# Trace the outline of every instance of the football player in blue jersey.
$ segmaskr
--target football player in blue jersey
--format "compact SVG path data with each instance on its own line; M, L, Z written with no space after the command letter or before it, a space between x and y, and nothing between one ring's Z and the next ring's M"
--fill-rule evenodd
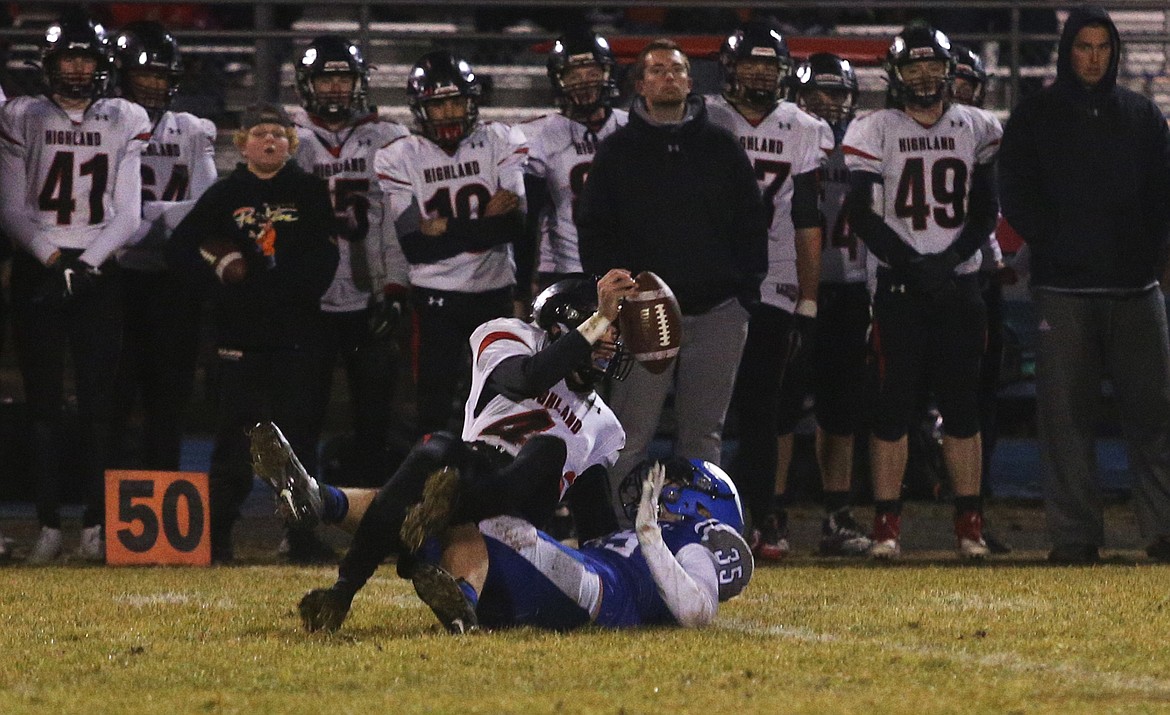
M412 578L415 590L449 632L460 633L479 627L500 628L522 625L564 631L591 624L612 629L649 625L706 626L716 617L719 603L740 594L754 573L751 551L741 534L743 519L739 496L728 474L709 461L676 459L665 465L656 463L630 476L623 487L623 496L632 496L635 530L618 531L571 549L518 517L503 515L450 528L441 541L432 539L425 545Z

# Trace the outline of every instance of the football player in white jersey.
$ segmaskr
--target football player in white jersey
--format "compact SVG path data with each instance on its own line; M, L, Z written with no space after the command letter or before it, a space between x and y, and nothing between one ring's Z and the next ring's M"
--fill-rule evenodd
M524 206L523 165L528 151L522 132L506 125L477 119L481 82L467 62L441 50L424 55L411 69L407 84L407 96L421 133L398 139L376 153L375 165L407 263L418 327L418 353L416 357L418 428L420 434L447 428L455 418L452 407L461 379L466 373L468 339L474 329L491 318L512 316L515 275L513 244L523 239Z
M840 142L854 116L859 90L855 71L848 61L829 53L815 53L797 67L793 81L793 99L799 107L829 123L837 144L820 172L820 195L825 239L822 252L816 338L812 362L817 427L816 448L826 508L819 551L824 555L865 555L871 542L854 520L849 509L852 480L854 435L864 427L866 412L858 397L865 394L865 371L870 310L870 297L867 282L867 251L851 230L843 208L849 187L848 172Z
M582 540L617 530L616 516L611 506L607 472L625 441L619 420L592 388L607 374L620 379L630 357L616 343L615 321L621 299L633 294L636 285L627 271L614 269L596 283L584 277L566 278L543 291L533 304L534 323L511 318L489 320L471 338L475 357L462 440L445 431L426 435L381 489L341 489L315 481L305 470L277 428L268 423L252 431L253 468L276 489L278 510L290 524L333 523L354 531L354 539L339 568L339 581L331 588L312 592L301 605L305 619L335 618L339 627L352 599L389 553L399 551L399 572L407 576L413 564L410 554L453 519L473 521L513 510L532 524L544 525L562 496L570 504ZM453 493L467 489L456 503L450 503Z
M200 336L201 296L189 283L167 268L163 248L172 230L217 177L214 156L215 127L212 121L169 109L184 69L179 48L173 36L157 22L141 21L129 24L116 34L112 43L118 95L145 108L154 126L141 160L143 217L131 244L116 254L123 280L125 320L122 358L119 364L117 410L114 428L115 450L112 463L115 467L178 471L183 417L192 391ZM140 400L142 405L140 452L132 455L128 430L131 414Z
M871 556L890 559L900 554L900 495L907 454L906 429L917 408L923 385L934 394L944 421L943 454L955 496L955 530L958 553L965 558L984 558L989 550L982 536L981 461L977 386L985 336L985 310L978 287L979 250L995 227L998 212L993 163L1003 129L991 114L950 102L949 91L955 68L948 38L936 29L916 24L895 37L885 61L893 106L852 122L843 141L850 175L849 218L854 230L878 261L872 340L879 369L871 450L876 513Z
M314 38L296 62L296 83L304 111L293 113L300 141L294 158L307 171L328 182L336 215L336 239L341 257L336 274L321 302L321 334L318 342L313 392L316 442L323 427L336 362L341 358L348 380L355 441L354 461L344 465L348 484L374 486L382 484L392 413L392 401L400 361L396 339L407 294L407 267L391 221L386 217L383 194L374 167L374 153L396 139L410 135L403 125L379 119L376 109L368 104L369 69L357 45L343 38L331 35ZM298 538L290 534L290 559L300 560L309 556L296 544ZM306 468L316 474L316 455L306 455Z
M529 147L525 181L528 209L527 231L530 238L526 246L539 246L539 268L538 285L541 289L568 274L581 272L574 215L577 197L583 187L598 143L628 121L628 112L612 107L619 94L616 75L616 61L606 38L591 32L571 32L556 39L547 59L548 76L560 113L542 116L521 126ZM531 267L518 255L518 288L526 288L524 279L531 275Z
M73 355L82 441L77 450L82 459L86 509L79 553L86 559L104 559L101 525L104 517L102 473L107 464L116 367L121 347L122 319L120 292L113 255L130 240L141 218L140 156L151 129L146 110L126 100L105 98L111 67L107 32L76 8L49 26L42 48L42 67L48 87L46 95L16 97L0 108L0 166L6 179L0 186L0 223L17 248L12 270L13 329L32 421L33 473L41 535L28 560L37 564L52 560L62 552L62 537L58 505L61 484L57 458L68 450L61 440L66 353Z
M761 287L761 302L752 309L746 344L739 368L735 398L740 428L740 446L731 470L744 489L755 524L750 540L758 558L776 561L787 555L787 476L792 454L794 429L801 416L808 388L807 357L815 324L822 238L822 220L818 205L817 173L835 143L828 124L782 99L782 88L786 86L793 67L787 44L774 22L752 22L725 38L720 55L726 85L722 96L706 98L710 121L736 135L752 162L769 217L768 272Z

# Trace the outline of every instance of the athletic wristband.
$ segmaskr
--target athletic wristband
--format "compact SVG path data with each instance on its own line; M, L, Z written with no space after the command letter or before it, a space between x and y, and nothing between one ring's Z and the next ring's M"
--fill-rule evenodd
M579 325L577 329L590 344L597 342L605 333L612 321L596 312Z
M810 318L815 318L817 314L817 304L815 301L808 299L800 299L797 303L795 309L795 314Z

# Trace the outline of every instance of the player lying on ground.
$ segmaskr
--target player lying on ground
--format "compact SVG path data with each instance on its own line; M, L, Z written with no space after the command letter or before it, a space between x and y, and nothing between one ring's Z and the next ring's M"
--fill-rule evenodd
M525 625L562 631L592 624L612 629L649 625L706 626L716 617L719 603L740 594L750 580L754 566L750 550L740 534L743 522L738 495L729 477L718 466L699 460L674 460L668 468L656 463L637 476L635 531L619 531L585 543L578 549L567 547L519 517L501 515L473 524L455 525L424 545L412 578L417 593L450 632L461 633L479 626L495 628ZM305 619L305 626L311 630L324 625Z
M399 536L409 507L420 501L428 476L447 466L467 484L453 513L441 516L470 524L501 513L518 513L532 524L545 524L560 497L568 499L581 538L594 537L616 529L606 472L624 443L624 433L611 411L593 390L593 383L604 374L619 376L623 355L613 325L621 300L636 289L627 271L613 270L596 283L583 277L561 280L540 294L534 304L534 325L515 319L492 319L475 331L471 339L475 359L462 439L442 432L424 437L382 489L335 489L312 481L274 425L259 425L252 433L253 469L275 487L283 514L294 523L332 522L354 530L354 542L340 565L338 582L334 585L336 627L346 615L351 599L390 553L409 554L423 541L419 536L407 549ZM400 557L399 572L409 576L412 560ZM455 488L457 480L437 480L433 489Z

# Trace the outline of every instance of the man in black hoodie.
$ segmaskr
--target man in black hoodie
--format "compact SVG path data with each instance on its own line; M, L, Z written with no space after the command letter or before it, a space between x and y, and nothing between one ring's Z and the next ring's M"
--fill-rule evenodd
M1157 286L1170 235L1170 136L1164 116L1151 100L1115 84L1121 47L1118 31L1107 13L1097 6L1072 10L1061 36L1056 83L1019 104L1006 127L998 162L1003 215L1030 246L1032 289L1039 315L1037 382L1039 427L1046 470L1044 484L1048 528L1054 547L1048 559L1060 563L1096 562L1104 537L1102 498L1097 482L1094 440L1103 375L1109 375L1128 441L1131 466L1138 476L1134 497L1141 533L1151 541L1146 553L1160 561L1170 561L1170 360L1166 312Z
M176 228L167 247L167 261L179 270L189 269L213 284L218 380L217 431L209 476L212 561L223 563L233 560L231 533L240 506L253 486L247 429L264 420L280 421L299 454L315 452L310 394L312 365L306 348L318 329L319 302L332 280L340 255L332 237L334 215L326 183L289 160L298 140L294 125L283 109L275 105L256 105L246 111L234 141L245 159L229 176L210 187ZM224 266L235 251L247 267L238 273Z
M611 473L616 486L645 456L673 381L678 430L674 453L720 463L723 426L747 332L747 307L759 301L760 284L767 269L767 225L754 170L744 150L730 133L710 123L702 97L692 94L689 61L672 41L656 40L638 55L636 96L627 125L605 139L599 147L578 204L576 217L582 266L587 273L602 275L612 268L628 269L633 275L645 270L654 271L674 290L683 314L683 342L675 369L656 376L636 364L625 381L614 384L608 401L627 432L626 446Z

